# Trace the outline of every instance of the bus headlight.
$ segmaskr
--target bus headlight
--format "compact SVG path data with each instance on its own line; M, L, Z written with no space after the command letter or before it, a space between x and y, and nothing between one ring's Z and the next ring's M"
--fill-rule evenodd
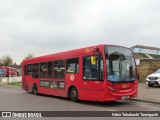
M115 91L115 89L113 87L109 86L109 89L113 91Z

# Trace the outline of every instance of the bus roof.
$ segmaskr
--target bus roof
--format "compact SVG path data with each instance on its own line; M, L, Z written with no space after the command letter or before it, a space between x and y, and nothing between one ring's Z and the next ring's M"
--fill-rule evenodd
M101 49L105 46L106 46L106 44L99 44L101 45L97 45L83 48L72 50L67 51L63 52L56 53L42 56L32 58L26 59L23 60L23 63L33 63L40 62L49 61L54 59L54 60L58 59L56 60L63 59L77 57L81 55L86 55L92 53L93 53L93 48L97 48ZM117 46L119 45L107 45L108 46ZM124 46L119 46L121 47L122 47Z

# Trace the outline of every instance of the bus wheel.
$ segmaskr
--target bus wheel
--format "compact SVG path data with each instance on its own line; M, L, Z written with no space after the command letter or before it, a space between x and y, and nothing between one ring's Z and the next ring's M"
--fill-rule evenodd
M76 102L78 99L78 92L76 88L74 87L72 87L69 92L69 96L70 100Z
M32 89L33 94L37 95L38 93L38 89L37 85L34 85Z

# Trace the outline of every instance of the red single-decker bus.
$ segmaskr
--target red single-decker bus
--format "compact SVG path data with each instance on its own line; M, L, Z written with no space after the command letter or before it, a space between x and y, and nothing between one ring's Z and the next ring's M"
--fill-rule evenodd
M108 101L123 100L135 97L137 97L138 84L137 73L134 55L131 49L126 47L111 45L98 45L96 46L88 47L59 53L38 57L23 60L22 67L23 74L22 75L22 88L27 91L33 92L34 94L38 94L38 93L57 96L66 97L70 98L73 101L82 100L99 101L103 102Z

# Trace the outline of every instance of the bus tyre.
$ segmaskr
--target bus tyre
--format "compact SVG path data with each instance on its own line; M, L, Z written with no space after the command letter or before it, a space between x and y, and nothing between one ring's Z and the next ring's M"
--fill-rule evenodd
M74 87L72 87L69 92L69 97L71 101L76 102L78 99L78 92L76 88Z
M38 93L38 89L37 85L34 85L32 89L33 94L37 95Z

